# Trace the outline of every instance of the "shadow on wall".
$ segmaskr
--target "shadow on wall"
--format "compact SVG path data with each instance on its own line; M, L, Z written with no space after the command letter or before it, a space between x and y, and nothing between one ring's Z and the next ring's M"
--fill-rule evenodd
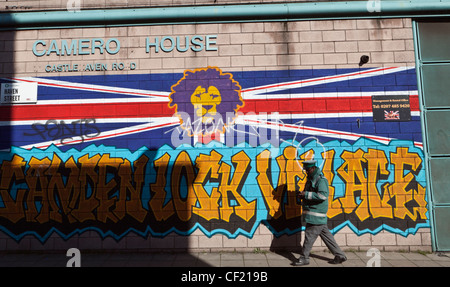
M10 78L15 77L15 59L14 55L15 47L15 31L11 29L4 29L3 23L8 23L10 18L9 13L0 13L0 54L1 58L0 69L0 90L1 88L0 97L0 154L10 154L11 139L13 135L12 125L13 121L12 116L12 105L5 102L5 98L4 89L9 87L8 85L13 82ZM4 194L9 188L9 186L0 180L0 206L2 207L3 202ZM0 231L0 253L4 248L5 242L7 242L7 235ZM0 163L0 178L6 172L1 169L1 161Z
M61 266L66 266L76 255L67 251L74 248L80 252L82 265L91 266L212 266L207 262L185 252L192 246L188 236L174 236L173 229L187 233L199 219L191 213L188 200L191 196L194 173L192 163L175 165L160 160L157 168L149 167L155 160L156 151L147 151L131 162L113 153L97 148L98 153L75 151L78 156L68 156L53 146L54 151L44 150L22 150L19 158L10 147L18 144L24 131L32 131L32 121L20 122L14 112L15 106L33 105L37 102L23 103L17 102L13 78L22 76L26 65L31 63L19 62L15 59L16 45L22 40L16 36L20 31L0 30L1 77L0 130L0 223L0 254L20 254L21 259L7 266ZM168 184L167 170L178 171L178 183ZM0 21L8 22L9 13L3 13ZM149 169L152 185L144 181ZM42 87L37 87L37 101L43 91ZM151 233L160 234L160 237L152 237ZM147 252L166 252L161 255ZM37 253L42 260L34 260ZM15 67L20 67L20 74L16 72ZM17 129L17 125L26 125ZM29 164L32 159L35 164Z
M3 13L0 18L0 49L1 61L0 68L1 74L0 81L1 85L0 116L0 152L8 152L11 144L11 139L13 135L12 125L13 119L11 118L13 106L7 102L10 100L14 100L14 97L7 97L15 95L11 93L4 93L4 89L11 91L10 87L7 85L13 82L11 78L15 77L15 59L14 55L15 49L16 32L13 30L2 30L1 22L8 22L10 17L9 13ZM0 190L4 188L0 186Z
M195 177L194 166L185 152L178 156L176 161L172 161L168 153L156 156L157 151L147 150L140 152L124 154L118 158L114 147L90 147L89 151L78 151L71 149L69 158L55 146L51 146L40 155L36 155L37 149L19 154L23 159L16 159L15 163L21 165L22 169L14 168L16 178L11 178L15 186L20 185L24 188L17 190L17 203L5 203L0 220L0 227L12 234L6 245L6 252L28 250L65 255L67 250L75 248L81 253L87 266L120 266L126 261L134 266L210 266L197 256L187 253L191 247L202 248L202 246L193 246L189 236L175 235L175 231L182 234L190 234L199 222L208 228L214 228L214 224L207 222L192 212L195 196L193 188L193 181ZM5 159L1 167L11 167L11 161ZM158 256L149 252L164 252ZM58 260L68 260L64 256ZM219 262L212 263L218 266Z
M288 191L287 184L282 184L272 191L273 198L273 202L276 202L278 207L271 215L269 214L268 218L263 224L268 225L268 228L271 229L274 235L270 248L271 251L281 255L294 262L296 258L293 253L300 253L301 249L301 232L300 232L302 223L301 220L301 211L300 202L297 200L295 195L296 191ZM291 235L285 234L277 236L276 235L288 230L290 231L299 230Z
M304 236L302 237L301 227L306 224L302 221L302 215L301 201L296 198L296 191L300 190L304 187L299 188L296 184L296 190L290 192L284 183L272 191L274 201L278 203L279 208L266 220L265 224L270 226L268 227L274 230L274 237L271 243L270 250L288 259L292 262L296 261L301 253L303 244ZM326 261L333 259L311 253L311 257ZM291 235L285 234L278 236L275 235L286 231L297 231ZM332 227L332 222L328 221L328 228Z

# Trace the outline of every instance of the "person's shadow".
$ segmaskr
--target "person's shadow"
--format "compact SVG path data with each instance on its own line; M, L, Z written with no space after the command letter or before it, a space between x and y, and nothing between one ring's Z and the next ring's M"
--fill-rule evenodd
M267 226L274 235L270 247L270 251L280 255L288 259L293 262L297 259L302 250L301 243L301 217L288 218L286 213L287 201L287 197L292 195L296 191L288 191L285 183L275 188L272 192L273 200L277 202L279 207L271 216L269 213L267 220L263 221L263 224ZM281 197L279 193L283 193Z
M268 219L262 222L273 232L274 236L270 247L270 251L282 256L293 262L294 262L298 259L302 252L302 247L304 239L302 235L302 220L301 216L290 218L289 219L286 213L287 196L295 196L295 191L288 191L286 185L280 185L272 191L273 199L279 202L279 209L275 212L273 216L268 215ZM333 258L329 258L315 254L310 254L310 257L326 261L329 261ZM283 196L279 196L278 192L283 192Z

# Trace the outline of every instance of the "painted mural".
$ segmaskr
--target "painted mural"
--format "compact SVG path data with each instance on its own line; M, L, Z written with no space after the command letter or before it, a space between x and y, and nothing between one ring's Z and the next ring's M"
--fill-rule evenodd
M93 229L103 236L111 236L118 240L130 232L139 234L163 237L173 232L187 236L199 228L207 237L219 233L234 238L240 235L252 237L259 225L264 224L276 235L293 234L301 230L301 205L295 197L295 191L302 190L306 177L299 163L306 159L316 159L330 183L329 226L334 234L346 225L358 235L386 230L406 236L429 226L418 96L414 68L389 68L228 72L216 67L207 67L171 74L114 75L3 79L2 83L23 82L37 84L37 101L33 104L0 104L0 229L17 240L30 233L43 242L54 232L65 238ZM385 109L386 118L374 118L375 110Z

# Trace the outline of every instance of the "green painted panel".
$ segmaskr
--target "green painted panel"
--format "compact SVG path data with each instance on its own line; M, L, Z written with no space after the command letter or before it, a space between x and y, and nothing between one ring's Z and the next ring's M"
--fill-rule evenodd
M449 222L450 216L450 207L446 206L441 207L435 207L435 224L437 232L436 233L436 241L438 250L443 251L450 251L450 226Z
M442 21L432 20L425 22L414 22L413 30L416 42L416 62L419 69L419 87L422 110L424 142L428 184L427 188L430 196L429 209L431 215L430 220L432 224L432 235L433 251L450 251L450 179L449 175L450 167L450 20L442 18Z
M450 23L446 22L421 22L418 24L419 36L419 41L420 47L419 56L421 61L443 61L450 60Z
M431 156L444 155L450 154L450 110L439 110L431 111L429 110L425 112L425 116L426 134L428 146L428 151Z
M425 96L424 99L424 103L426 108L446 107L450 107L450 64L427 64L422 66L423 91Z
M433 202L436 204L450 204L450 178L449 174L450 166L450 158L432 158L429 165L432 182L432 190Z

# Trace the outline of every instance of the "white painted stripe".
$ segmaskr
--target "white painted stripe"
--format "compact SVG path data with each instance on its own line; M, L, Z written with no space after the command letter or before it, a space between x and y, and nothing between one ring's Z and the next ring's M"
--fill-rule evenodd
M241 119L242 123L245 124L271 129L279 129L282 131L286 131L295 133L306 134L317 136L322 136L327 137L336 138L340 140L351 140L355 141L362 137L363 137L385 144L389 144L390 141L396 139L367 134L363 134L334 130L312 127L305 126L301 125L289 124L279 123L281 122L259 120L249 119ZM423 144L419 142L414 142L415 146L423 147ZM238 120L239 123L239 117Z
M36 82L40 85L44 86L48 86L60 88L80 90L87 90L95 92L114 93L121 94L125 94L144 97L158 97L162 98L167 97L170 93L168 92L147 90L118 87L100 85L92 84L76 83L64 81L54 80L42 78L27 77L15 78L10 78L8 79L20 82Z
M52 144L59 146L65 145L78 144L84 142L89 142L111 138L138 133L145 132L151 130L168 127L170 126L179 125L179 121L177 118L176 122L170 121L163 123L148 123L140 125L107 131L103 132L99 135L95 137L89 138L84 138L84 140L80 137L75 137L71 140L67 140L63 143L61 143L61 139L53 141L50 141L21 146L21 148L30 149L34 147L39 148L46 148Z
M150 103L148 102L157 103L168 103L170 98L144 97L142 98L119 98L85 99L80 99L58 100L38 100L37 105L61 105L68 104L66 105L77 104L100 104L123 103Z
M242 90L241 95L244 99L257 99L298 98L334 97L345 96L356 97L373 95L400 94L406 93L394 91L390 92L366 92L358 93L352 92L312 94L280 94L266 95L266 93L296 88L312 86L342 81L376 76L386 74L394 73L411 69L415 69L415 67L404 67L394 68L391 67L387 68L376 68L366 71L356 72L309 79L299 80L248 88ZM36 82L40 85L60 88L80 90L87 90L97 92L132 95L146 98L150 97L154 101L168 102L169 92L118 87L90 84L78 83L41 78L29 77L7 78L7 79L22 82ZM61 100L57 103L55 102L59 100L39 101L38 104L56 104L85 103L123 102L130 102L129 99L77 99L73 100ZM406 91L411 95L417 93L417 91ZM139 102L139 99L134 99L133 102Z
M236 124L246 124L242 121L245 119L261 120L270 120L274 121L279 120L298 120L305 119L328 118L362 117L372 117L374 113L370 112L365 112L335 113L324 113L292 114L280 114L275 112L270 114L261 114L257 115L253 114L241 115L236 119ZM169 118L174 119L178 117L146 117L144 118L96 118L96 123L110 123L143 122L143 123L147 122L164 121ZM0 121L0 126L10 126L31 125L37 123L42 123L45 121L39 120L18 120L16 121ZM411 114L413 116L420 116L420 111L412 111ZM68 122L71 120L63 119L53 119L59 121L65 120L64 121Z
M293 114L289 113L285 114L281 114L277 112L272 113L248 114L241 115L236 119L241 119L266 120L274 120L272 121L281 120L295 120L304 119L327 118L335 118L356 117L373 117L373 112L351 112L345 113L347 112L331 113L311 113ZM411 116L420 116L420 111L411 111Z
M245 100L255 100L278 99L315 99L328 98L351 97L369 97L374 96L397 95L408 95L413 96L418 94L418 91L384 91L380 92L347 92L325 93L314 93L282 94L266 94L246 95ZM168 103L170 98L148 97L142 97L140 98L112 98L80 99L58 100L38 100L37 105L51 105L74 104L84 104L82 103L90 104L97 103L101 104L108 103L142 103L151 102Z
M147 117L143 118L95 118L95 123L103 124L106 123L150 123L161 124L166 122L179 120L178 117ZM0 121L0 126L15 126L26 125L41 124L45 124L46 120L23 120L19 121ZM58 122L64 121L66 123L71 123L72 121L76 121L76 119L71 120L63 119L51 119Z
M418 90L409 90L407 91L388 91L366 92L340 92L318 93L309 93L275 94L264 94L266 93L258 94L245 94L243 98L246 100L251 100L262 99L260 100L269 99L313 99L328 98L351 97L368 97L375 96L398 95L405 95L414 96L418 95Z
M399 72L411 69L415 69L415 67L390 67L386 68L376 68L359 72L355 72L324 77L320 77L316 78L285 82L274 84L265 85L252 88L244 89L241 94L244 99L249 97L252 95L273 92L282 91L282 90L299 88L312 86L344 81L364 78L393 73Z

